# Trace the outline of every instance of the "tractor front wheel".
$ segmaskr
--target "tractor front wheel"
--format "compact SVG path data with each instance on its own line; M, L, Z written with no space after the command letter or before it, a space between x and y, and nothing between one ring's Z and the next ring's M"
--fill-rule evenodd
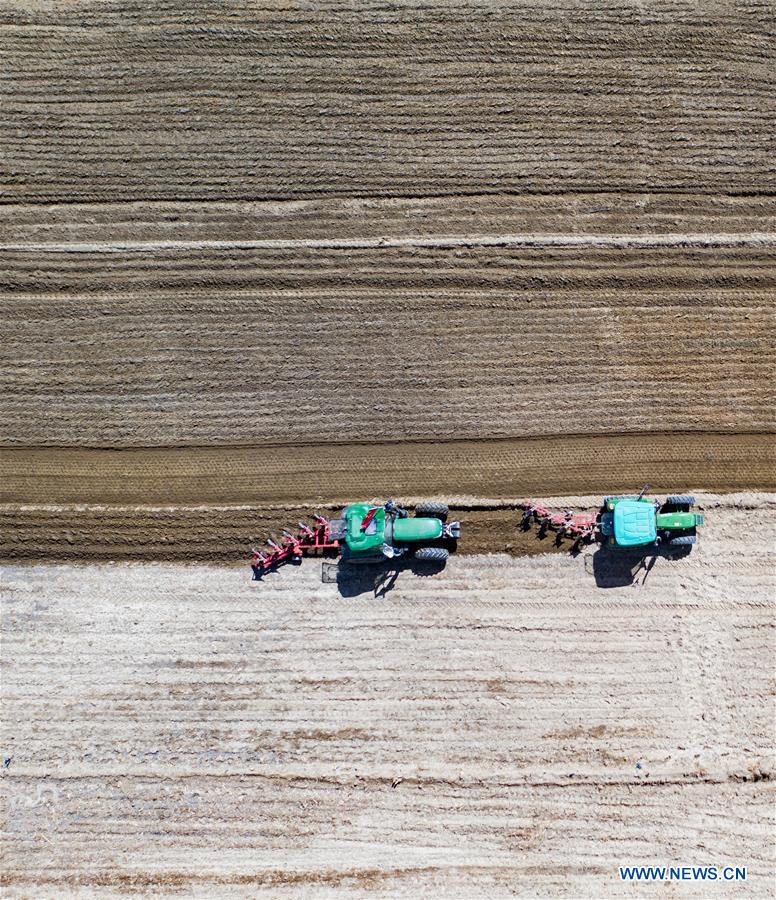
M437 518L443 521L447 519L450 510L446 504L439 502L422 502L415 507L415 515L418 517L428 517Z
M686 546L695 544L698 538L694 535L682 535L680 536L674 537L669 540L669 546Z
M442 562L446 561L449 557L449 552L447 549L438 547L424 547L415 551L414 558L421 561Z

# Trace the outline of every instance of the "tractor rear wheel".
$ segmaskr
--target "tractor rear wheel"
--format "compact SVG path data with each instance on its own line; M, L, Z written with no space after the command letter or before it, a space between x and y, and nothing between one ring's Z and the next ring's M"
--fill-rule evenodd
M695 503L695 497L691 495L671 495L666 498L666 504L674 506L685 506L692 507Z
M415 515L418 517L430 517L437 518L443 521L447 519L450 510L446 504L439 502L420 502L415 509Z
M439 562L443 562L447 560L449 556L449 552L447 549L439 547L424 547L415 551L414 556L415 560Z
M669 539L669 546L684 546L696 544L697 539L696 535L682 535Z

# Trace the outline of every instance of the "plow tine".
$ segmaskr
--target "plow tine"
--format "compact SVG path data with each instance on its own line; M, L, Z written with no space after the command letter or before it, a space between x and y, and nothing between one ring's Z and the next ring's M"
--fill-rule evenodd
M576 546L584 541L590 542L595 539L597 524L596 513L577 513L572 509L555 512L527 499L519 505L522 510L521 526L527 531L532 518L537 524L539 535L543 537L550 530L555 531L555 543L559 545L563 538L573 539Z

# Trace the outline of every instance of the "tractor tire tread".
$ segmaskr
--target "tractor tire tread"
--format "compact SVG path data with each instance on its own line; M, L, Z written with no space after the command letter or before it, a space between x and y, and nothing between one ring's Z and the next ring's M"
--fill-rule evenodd
M436 562L441 562L446 561L449 557L449 551L441 547L424 547L414 551L414 558L419 561Z
M415 509L415 513L416 517L429 517L436 518L445 521L449 513L449 508L446 503L429 501L419 503Z

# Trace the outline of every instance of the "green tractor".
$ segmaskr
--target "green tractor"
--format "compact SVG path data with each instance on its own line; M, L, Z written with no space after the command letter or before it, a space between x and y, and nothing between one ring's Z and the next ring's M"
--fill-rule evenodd
M702 514L691 512L696 499L689 495L673 495L667 497L665 503L644 496L649 487L645 487L638 496L605 497L600 518L600 530L605 546L629 549L644 549L661 546L678 547L693 545L697 539L696 528L705 522Z
M449 557L449 548L460 536L460 522L447 522L448 508L445 504L429 502L418 504L413 517L389 499L383 506L363 502L351 504L344 509L340 519L329 523L329 539L339 540L342 560L351 563L374 563L410 554L417 560L442 563Z

